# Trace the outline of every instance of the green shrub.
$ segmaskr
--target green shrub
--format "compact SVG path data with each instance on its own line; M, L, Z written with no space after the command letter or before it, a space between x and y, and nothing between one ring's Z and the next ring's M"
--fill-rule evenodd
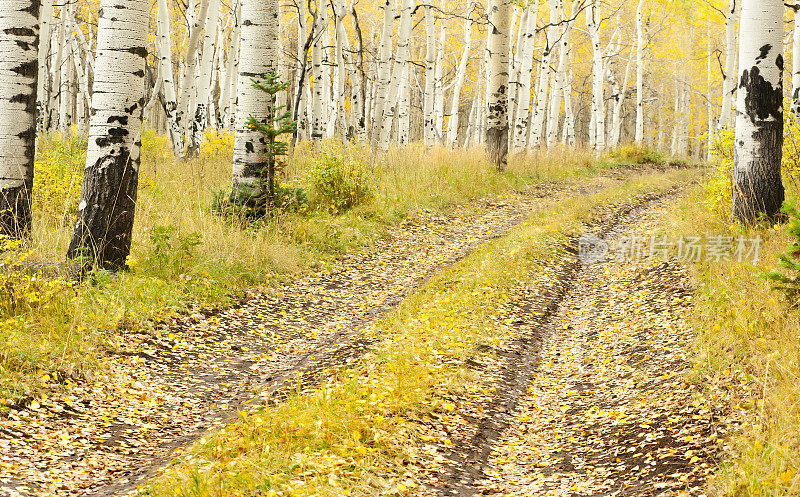
M178 233L175 227L171 225L153 227L150 232L150 246L146 253L144 270L148 273L163 278L172 278L186 273L195 257L197 249L202 243L202 235L195 232L183 235ZM132 260L131 265L136 266L136 262Z
M30 260L30 253L21 251L21 242L4 236L0 236L0 317L5 318L34 313L47 313L61 300L72 298L74 283L37 274Z
M315 208L328 211L334 214L339 214L349 209L372 200L374 196L371 178L365 168L349 155L345 154L322 153L314 162L309 170L307 178L310 194L310 204Z
M781 211L788 216L789 222L787 229L792 241L786 251L778 256L780 267L788 271L788 275L781 271L772 271L762 275L773 282L772 289L784 293L788 305L792 308L800 308L800 213L795 205L791 201L786 201Z
M735 135L733 130L723 130L715 134L712 144L712 160L711 164L713 171L709 178L704 182L703 186L705 193L705 203L708 209L721 217L725 217L729 215L732 203L732 182L734 163L734 139Z
M223 190L213 192L212 207L213 212L223 216L231 216L249 220L257 220L266 216L268 201L266 192L260 188L242 184L233 195L229 191ZM302 211L308 203L307 193L305 189L301 187L284 185L279 183L275 183L271 210L276 210L280 212L295 212Z
M34 212L50 218L61 219L61 223L68 223L76 215L86 158L87 142L86 137L75 133L64 135L59 133L39 137L38 152L35 162L33 205Z
M666 162L664 156L657 151L648 147L644 147L635 145L625 145L618 147L607 154L607 157L621 163L627 163L641 165L660 165Z

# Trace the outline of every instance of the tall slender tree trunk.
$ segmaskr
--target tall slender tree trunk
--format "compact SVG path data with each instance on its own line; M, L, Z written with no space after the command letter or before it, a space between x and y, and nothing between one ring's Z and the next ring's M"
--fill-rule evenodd
M443 133L444 123L444 102L445 98L444 93L444 57L446 38L447 19L442 19L440 24L439 37L437 43L436 67L434 75L434 110L435 130L436 140L442 142L444 137Z
M722 129L729 127L731 123L732 106L737 87L737 73L736 75L737 49L736 24L738 19L738 9L740 5L740 0L729 0L729 7L725 22L726 38L726 59L722 95L722 107L718 127Z
M41 4L39 41L38 50L38 70L37 103L37 129L39 133L45 132L48 124L47 116L49 112L49 106L48 85L50 78L48 68L48 59L50 52L51 40L54 12L53 0L43 0Z
M465 80L471 45L472 19L470 17L465 20L464 47L461 59L457 70L450 109L450 114L448 122L447 139L447 145L451 147L455 147L458 137L459 115L459 111L461 100L461 94ZM472 6L471 2L467 12L471 14Z
M380 127L384 114L384 109L391 77L391 65L392 35L394 23L394 0L382 0L381 5L384 15L382 32L380 41L377 79L373 103L372 130L372 138L373 148L379 144L380 136Z
M509 122L507 111L509 75L508 68L510 9L511 4L510 0L492 0L489 13L489 43L487 50L489 61L490 73L487 78L489 85L487 108L487 118L486 145L488 155L499 171L503 171L507 165Z
M94 263L105 269L116 270L125 267L130 250L136 202L140 159L141 116L145 102L145 87L144 72L147 54L149 3L138 0L101 0L98 22L97 53L95 64L94 88L86 165L75 227L67 255L69 259L86 258L83 262Z
M588 8L586 14L586 20L592 47L593 58L592 85L592 113L590 139L590 145L596 150L601 151L605 149L605 116L603 54L600 45L600 39L599 28L596 17L597 15L597 7L596 0L589 0Z
M800 117L800 2L797 2L792 8L794 12L793 41L792 73L791 108L792 112L795 117Z
M260 187L259 183L263 179L263 171L267 164L267 147L265 138L257 131L250 129L247 123L251 116L261 122L265 123L272 122L274 110L274 102L264 102L264 93L253 86L253 79L259 80L263 75L277 71L279 26L279 0L241 0L241 33L239 71L237 94L236 129L233 162L233 184L235 193L240 186Z
M398 34L398 43L390 81L388 88L379 132L378 147L383 152L388 151L393 123L398 116L399 106L405 89L401 86L404 82L403 74L409 58L409 43L412 24L411 14L415 4L415 0L403 0Z
M216 38L219 19L219 12L220 4L219 0L209 0L204 25L204 35L201 54L199 60L200 70L196 72L196 99L191 113L192 121L190 126L188 150L190 156L198 155L205 130L209 122L209 105L211 94L211 85L214 55L217 42Z
M552 70L551 61L558 33L558 6L556 0L548 0L550 13L549 17L550 21L546 36L546 43L542 55L540 67L540 78L533 115L533 120L531 124L529 147L537 147L540 143L541 139L545 132L544 126L548 107L548 91L550 86Z
M636 16L637 35L636 56L636 89L637 93L636 108L636 120L635 141L637 145L641 145L644 138L644 61L645 37L643 13L645 0L639 0Z
M435 22L435 18L432 5L426 5L425 10L426 44L425 71L425 80L423 100L423 132L424 142L426 146L432 146L436 141L435 96L436 43Z
M157 25L159 41L159 70L163 84L164 110L168 125L174 156L182 158L184 152L182 114L178 102L175 86L175 81L173 73L170 12L166 0L159 0L158 7Z
M40 0L7 0L0 3L0 75L0 234L18 238L28 235L31 228L31 200L36 139L36 110L38 78L39 20Z
M530 111L533 58L535 46L536 26L539 2L535 0L528 8L525 35L523 42L519 82L517 92L517 102L512 141L512 149L515 153L525 149L527 142L529 115Z
M737 108L734 168L733 215L741 221L750 223L756 221L761 214L772 216L779 213L784 199L784 189L781 176L783 133L783 11L784 5L781 0L742 0L739 65L740 71Z

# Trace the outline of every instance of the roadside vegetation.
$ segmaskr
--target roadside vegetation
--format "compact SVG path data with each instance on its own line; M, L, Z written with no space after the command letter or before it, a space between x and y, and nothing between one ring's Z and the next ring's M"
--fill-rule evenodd
M285 206L271 219L257 222L220 216L214 205L221 192L229 191L232 136L209 131L196 160L174 161L168 140L147 129L144 133L140 188L130 270L118 274L96 271L80 285L63 278L61 263L72 232L85 159L86 139L76 134L47 136L40 139L34 197L35 224L29 243L6 241L2 261L0 300L0 406L29 401L41 390L44 378L89 377L102 370L101 361L118 327L148 327L152 321L192 306L223 305L249 288L265 285L305 267L322 264L339 254L356 251L379 241L385 230L419 208L443 211L483 196L500 196L539 182L577 180L632 160L612 157L597 161L591 152L563 151L512 160L506 173L496 173L481 152L412 146L405 150L395 149L377 159L367 150L326 141L316 149L301 143L278 174L280 191L287 192Z
M754 226L744 226L734 221L730 213L733 163L733 131L725 131L717 137L714 151L713 170L674 211L669 229L675 237L682 236L726 235L732 238L735 249L738 237L749 239L761 238L760 260L755 263L732 260L704 260L692 265L697 291L695 320L698 333L695 355L696 379L729 394L723 410L739 414L744 423L733 439L728 456L712 483L713 492L723 495L793 495L800 492L800 362L800 316L790 282L788 292L772 287L785 286L766 276L776 272L791 280L798 276L797 271L779 267L779 255L786 254L789 261L797 262L797 237L788 232L799 223L795 217L788 222L764 220ZM796 120L786 116L783 173L787 199L785 211L794 217L800 201L800 129Z

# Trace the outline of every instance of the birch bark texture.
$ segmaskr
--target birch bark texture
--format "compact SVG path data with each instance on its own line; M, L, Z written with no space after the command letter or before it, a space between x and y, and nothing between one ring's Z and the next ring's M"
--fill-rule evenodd
M636 106L635 143L640 146L644 139L644 62L645 40L644 24L643 13L645 0L639 0L636 15L637 36L636 55L636 87L637 95Z
M471 1L467 11L467 17L464 23L464 47L461 59L457 70L451 102L447 133L447 145L455 148L458 136L459 116L459 111L461 100L461 93L465 81L467 68L469 60L471 45L472 20L471 18L472 4Z
M0 63L0 234L20 238L28 234L31 227L31 199L36 136L37 78L39 62L38 52L39 42L39 0L5 0L0 3Z
M147 54L149 3L138 0L101 0L98 21L97 52L87 156L76 223L67 256L73 260L82 258L85 263L111 270L124 269L130 249L137 194L141 139L141 119L145 98L145 65Z
M499 171L503 171L507 164L509 126L508 111L508 98L509 80L508 65L510 20L511 4L510 0L492 0L489 11L489 32L487 51L490 74L487 78L488 86L486 148L489 158L496 166Z
M737 86L736 67L736 55L737 51L736 36L736 25L738 18L739 0L730 0L728 12L725 23L726 35L726 57L725 72L723 82L721 115L718 126L721 129L728 128L731 123L732 106Z
M783 15L784 3L780 0L743 0L741 8L739 69L740 67L734 151L733 216L742 222L751 223L763 215L774 216L780 212L785 195L781 175L783 132Z
M234 192L243 185L256 186L266 165L267 146L265 138L257 131L250 129L247 123L250 116L265 124L274 118L274 103L264 102L264 93L253 86L253 80L259 80L266 74L277 71L279 24L279 0L241 0L241 33L235 134L233 164L233 182Z
M184 153L182 111L179 105L175 85L173 70L170 14L166 0L158 0L157 30L159 42L159 68L163 86L164 110L169 129L173 152L176 157L182 158Z

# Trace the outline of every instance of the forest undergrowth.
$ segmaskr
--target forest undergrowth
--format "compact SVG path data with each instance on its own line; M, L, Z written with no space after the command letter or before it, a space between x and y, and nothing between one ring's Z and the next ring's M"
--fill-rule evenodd
M761 240L759 260L755 262L740 262L734 257L719 259L703 254L698 262L690 264L697 289L695 324L698 334L694 360L696 380L729 392L726 409L742 411L742 418L750 421L732 439L732 448L712 483L712 489L720 495L795 495L800 492L800 329L800 315L794 300L773 289L774 283L764 275L778 268L778 255L784 253L793 241L784 222L765 220L755 226L744 226L734 221L730 214L733 161L733 131L719 134L714 149L713 172L673 210L667 229L674 237L726 236L736 249L739 238ZM786 119L783 171L788 206L797 206L800 201L800 127L795 119Z
M619 164L652 161L652 153L632 150L598 160L591 152L565 150L537 156L512 159L506 173L496 173L481 151L426 150L421 146L393 150L378 159L365 149L327 141L314 148L305 144L296 149L280 172L282 191L293 192L295 200L269 220L255 222L220 216L215 210L215 200L229 185L233 137L209 131L197 159L174 161L167 140L147 129L143 136L141 177L130 270L116 274L97 271L80 284L53 274L52 268L63 261L75 217L86 148L86 139L78 134L44 136L40 140L34 198L35 227L28 243L4 242L0 291L0 407L32 401L54 384L68 385L70 377L90 377L102 369L102 359L113 345L106 340L118 327L149 327L158 318L198 306L224 306L249 289L278 281L306 267L325 265L331 258L378 243L385 230L420 208L440 212L480 197L499 196L542 182L578 181Z

